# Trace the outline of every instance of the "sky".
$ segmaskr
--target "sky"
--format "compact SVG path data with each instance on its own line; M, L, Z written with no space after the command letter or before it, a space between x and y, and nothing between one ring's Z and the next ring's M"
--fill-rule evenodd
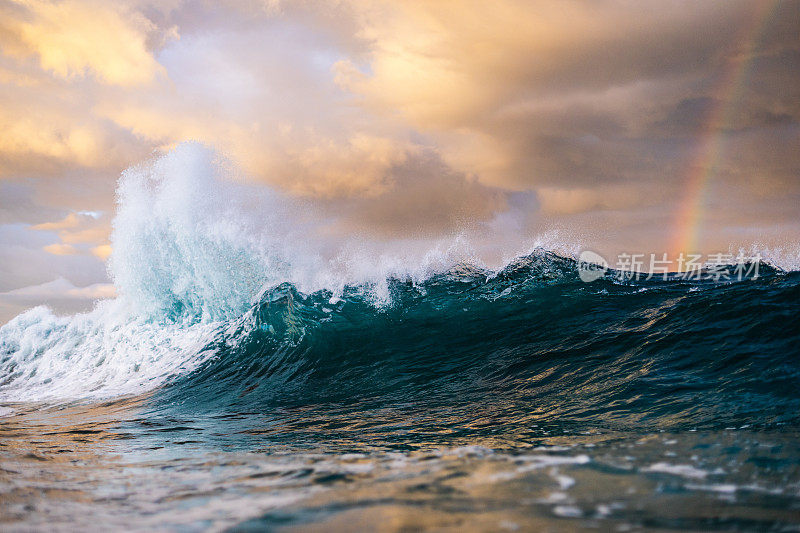
M106 269L117 179L123 170L192 140L215 149L238 169L238 179L279 190L336 219L336 230L387 240L450 235L489 224L524 240L550 231L611 258L621 252L710 254L752 245L797 249L800 233L800 1L748 0L607 0L383 1L379 0L283 1L182 1L0 0L0 324L33 305L46 303L63 312L86 308L95 300L115 294Z

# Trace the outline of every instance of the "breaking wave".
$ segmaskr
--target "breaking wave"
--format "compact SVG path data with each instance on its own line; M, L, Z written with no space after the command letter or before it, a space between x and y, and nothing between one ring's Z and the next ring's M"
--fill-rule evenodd
M205 409L217 404L258 410L282 403L335 402L400 402L422 395L452 408L490 396L510 413L506 423L519 423L519 416L546 415L609 425L667 427L729 424L744 420L768 424L795 422L800 410L796 396L798 328L795 314L800 295L800 276L772 253L757 278L739 281L619 280L612 270L592 283L581 282L573 251L550 240L530 244L528 252L496 268L483 264L465 236L434 242L377 243L331 235L299 200L238 184L214 153L189 143L148 164L127 170L120 179L110 270L120 297L99 303L90 313L60 318L44 307L33 308L0 328L0 402L58 402L139 394L159 389L159 399ZM495 423L503 425L502 408Z

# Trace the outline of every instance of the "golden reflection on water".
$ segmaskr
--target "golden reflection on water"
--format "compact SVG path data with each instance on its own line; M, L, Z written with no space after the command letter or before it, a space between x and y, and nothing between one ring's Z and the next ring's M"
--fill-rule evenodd
M48 529L55 524L63 529L219 530L252 522L254 530L286 525L298 531L405 531L427 529L448 531L557 530L584 528L612 529L653 520L701 529L723 514L746 525L756 516L762 525L796 522L797 497L784 490L786 470L773 472L745 459L761 455L772 464L795 462L796 435L740 432L627 434L596 430L540 437L533 443L527 433L504 430L498 437L490 433L496 417L477 414L459 428L463 415L395 409L364 411L358 416L334 409L282 408L272 414L246 418L246 426L219 426L208 422L165 419L170 427L160 426L144 408L148 398L143 396L102 404L61 406L11 405L13 413L0 419L0 529ZM209 433L238 428L221 441L209 440L201 446L182 445L184 432L204 430ZM672 465L690 464L689 477L668 473ZM237 451L221 451L243 437L253 441ZM268 444L277 434L288 438L291 444ZM741 447L741 458L729 455ZM514 410L512 402L502 408Z
M129 437L116 429L121 419L134 419L147 396L142 396L103 403L48 407L32 404L6 404L13 413L0 419L0 489L3 493L0 508L0 524L22 520L34 513L44 513L55 505L73 503L88 503L93 499L86 490L95 488L118 459L114 452L117 442Z
M514 401L496 397L490 406L465 404L456 408L449 406L445 408L373 408L358 405L300 406L278 408L260 418L254 417L252 422L242 433L258 438L293 435L300 441L311 436L313 441L321 441L325 448L373 450L389 449L422 450L446 447L479 446L496 450L521 449L550 444L551 437L537 425L553 421L550 413L530 407L524 410Z

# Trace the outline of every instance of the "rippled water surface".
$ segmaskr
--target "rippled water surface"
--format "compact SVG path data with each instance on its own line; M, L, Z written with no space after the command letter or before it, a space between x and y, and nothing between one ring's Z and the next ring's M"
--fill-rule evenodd
M358 529L392 531L422 528L481 531L580 528L622 529L779 530L797 526L800 513L799 436L795 430L757 430L742 428L705 431L638 433L595 428L568 430L544 423L520 426L520 434L493 435L491 421L478 414L461 420L465 427L460 435L432 427L416 432L412 420L426 416L411 405L391 411L369 410L322 421L329 406L284 410L269 416L246 414L183 419L147 413L146 398L111 404L28 411L9 416L3 423L0 479L3 488L2 521L5 529L157 529L254 531L288 529L319 531ZM379 428L389 429L383 439L374 437ZM275 437L283 429L294 438Z

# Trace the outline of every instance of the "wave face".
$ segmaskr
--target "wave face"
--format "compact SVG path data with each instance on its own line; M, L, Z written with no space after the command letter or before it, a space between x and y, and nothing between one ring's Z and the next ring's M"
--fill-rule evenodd
M263 410L281 405L309 405L318 403L396 405L420 399L447 410L493 412L492 432L543 419L626 429L683 429L751 424L776 425L797 423L800 403L795 387L800 374L797 347L800 330L791 318L800 300L800 275L762 267L760 278L729 284L664 281L620 284L610 276L587 285L579 280L575 262L543 251L521 259L497 274L462 269L432 277L421 284L398 280L390 282L391 305L379 308L357 287L336 298L326 291L305 295L288 283L270 290L244 316L227 324L208 346L215 355L194 372L174 379L165 395L171 403L191 398L245 410ZM453 430L464 421L453 416Z

